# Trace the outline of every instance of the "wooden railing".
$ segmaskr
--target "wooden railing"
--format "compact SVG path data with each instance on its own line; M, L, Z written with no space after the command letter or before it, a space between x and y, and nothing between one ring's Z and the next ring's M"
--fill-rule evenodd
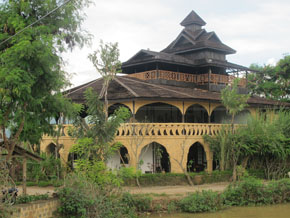
M127 75L130 77L139 78L137 79L146 80L150 80L159 79L170 80L186 82L199 84L200 85L206 84L210 82L212 84L221 84L226 85L231 84L236 77L230 75L210 74L189 74L177 72L168 71L160 70L151 70L153 71L148 71ZM244 78L240 78L239 85L241 87L246 87L246 79Z
M220 130L221 130L222 126L230 126L227 124L218 124L196 123L123 123L119 128L116 134L117 137L129 137L133 136L156 137L165 137L188 136L192 136L213 135L217 135ZM61 131L61 136L69 137L69 129L73 125L63 125L63 129ZM234 126L237 127L237 125Z

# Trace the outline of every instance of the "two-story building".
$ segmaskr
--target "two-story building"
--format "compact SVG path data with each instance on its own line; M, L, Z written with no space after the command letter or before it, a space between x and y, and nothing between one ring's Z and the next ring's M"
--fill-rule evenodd
M189 171L212 171L215 166L210 148L203 140L203 134L215 135L229 119L224 106L222 105L220 91L232 82L234 78L239 77L239 93L247 93L247 76L251 70L246 67L231 63L226 60L226 55L233 54L237 52L223 43L214 32L208 32L203 28L206 23L193 11L180 23L184 28L174 41L161 51L157 52L148 50L141 50L130 59L122 64L122 71L123 75L115 77L110 83L108 90L109 114L120 106L125 106L131 111L132 115L130 122L123 124L119 129L116 135L116 140L122 143L123 147L107 163L110 168L118 168L124 165L137 166L145 173L164 172L182 172L181 166ZM281 103L259 97L251 97L248 101L248 107L236 117L235 123L240 124L245 123L249 114L255 115L259 110L263 111L279 107ZM100 78L69 90L67 96L75 102L84 103L84 91L90 87L100 94L104 80ZM64 161L72 161L74 155L69 153L74 141L67 133L67 124L59 141L65 146L59 153ZM54 148L52 137L44 136L41 145L41 151L51 152Z

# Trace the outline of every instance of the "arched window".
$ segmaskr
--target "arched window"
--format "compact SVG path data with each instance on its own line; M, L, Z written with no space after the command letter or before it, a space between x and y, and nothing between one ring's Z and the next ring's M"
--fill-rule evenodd
M118 103L111 105L108 109L108 116L110 116L117 110L121 107L125 107L126 108L132 113L129 107L125 105L120 103Z
M215 108L213 112L212 113L210 118L212 123L230 123L231 119L231 117L227 112L226 108L224 106L220 106L216 108Z
M148 104L141 107L137 112L135 116L136 119L140 122L163 123L171 123L182 122L182 115L179 109L176 107L172 105L164 103L151 103L153 104Z
M188 123L208 123L209 120L208 115L208 114L205 108L200 105L196 104L191 106L187 109L187 110L185 114L185 122Z

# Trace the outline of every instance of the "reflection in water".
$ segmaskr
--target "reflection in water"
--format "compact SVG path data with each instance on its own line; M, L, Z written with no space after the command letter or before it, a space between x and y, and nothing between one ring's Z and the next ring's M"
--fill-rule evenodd
M149 217L152 218L157 218L161 217L168 218L193 218L191 217L198 218L289 218L290 216L290 204L281 204L277 205L268 206L250 207L232 207L228 209L225 209L225 210L212 213L207 213L191 214L187 213L171 214L156 214Z

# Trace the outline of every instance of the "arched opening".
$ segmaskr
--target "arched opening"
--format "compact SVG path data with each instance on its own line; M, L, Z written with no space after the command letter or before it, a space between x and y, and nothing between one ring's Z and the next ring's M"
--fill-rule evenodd
M188 123L208 123L209 120L208 115L208 114L205 108L200 105L196 104L191 106L187 109L187 110L185 114L185 122Z
M202 145L198 142L195 142L190 148L188 153L187 166L187 171L190 172L197 172L204 171L207 167L207 165L206 154Z
M78 155L77 154L72 152L73 153L69 153L68 158L68 162L67 163L70 169L73 170L74 170L76 165L75 160L79 159L78 158Z
M123 146L121 146L117 151L113 153L109 159L107 161L107 167L111 169L120 169L122 167L127 167L129 164L129 156L127 148Z
M56 154L57 150L56 145L54 143L50 143L47 147L46 149L46 153L49 155L51 155L55 157L57 157L55 156L59 154Z
M179 109L176 107L172 105L164 103L154 103L145 105L140 108L137 112L135 116L136 120L140 122L162 123L171 123L182 122L182 115Z
M142 148L139 158L139 168L141 169L142 173L153 173L170 172L171 170L171 166L170 162L169 155L165 147L158 143L154 142Z
M212 111L210 119L212 123L230 123L231 119L230 115L227 112L226 108L224 106L220 106L216 108L215 108L213 112Z
M108 109L108 116L110 116L117 110L121 107L125 107L126 108L132 113L129 107L125 105L120 103L118 103L111 105Z
M234 123L237 124L247 124L247 122L249 119L251 115L251 114L248 110L244 110L240 112L235 116Z

